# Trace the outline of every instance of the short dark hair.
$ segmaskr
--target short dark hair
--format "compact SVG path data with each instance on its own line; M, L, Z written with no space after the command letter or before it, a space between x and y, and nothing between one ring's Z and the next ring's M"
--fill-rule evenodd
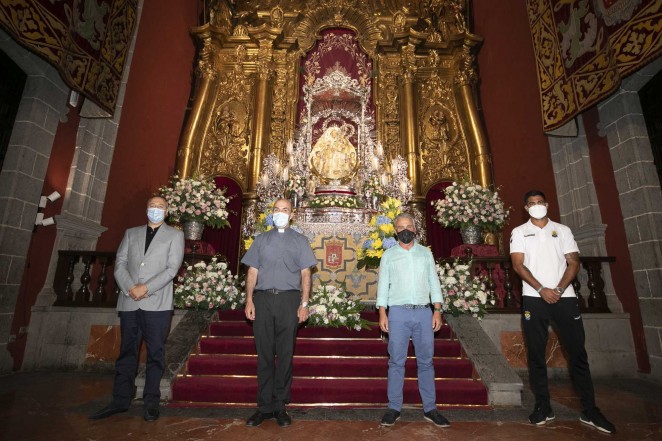
M526 205L528 202L528 198L535 196L541 196L545 201L546 203L546 197L544 193L542 191L533 189L527 192L524 196L524 204Z

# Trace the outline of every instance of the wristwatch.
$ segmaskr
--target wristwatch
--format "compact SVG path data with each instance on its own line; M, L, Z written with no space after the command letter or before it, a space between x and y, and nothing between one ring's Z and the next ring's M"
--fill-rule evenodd
M308 302L306 301L302 301L304 302L301 302L300 306L302 307L306 307L307 309L308 305Z
M436 312L442 312L442 308L439 308L435 307L434 310Z
M555 290L559 295L563 295L563 294L565 290L565 289L559 286L558 285L555 289Z
M540 286L537 290L536 288L537 293L540 293L542 290L543 288L544 290L544 286L541 285L541 288Z

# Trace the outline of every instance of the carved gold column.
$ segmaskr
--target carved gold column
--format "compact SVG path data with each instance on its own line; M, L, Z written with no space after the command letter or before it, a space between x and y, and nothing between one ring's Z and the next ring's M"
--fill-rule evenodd
M418 137L416 125L416 110L414 82L417 69L413 45L410 44L403 47L401 51L403 74L403 80L401 106L401 124L402 142L408 166L408 176L412 184L414 196L419 198L421 194L420 169L420 163L417 158L417 151Z
M192 110L188 120L181 144L178 149L176 171L179 176L183 178L189 177L197 172L200 162L200 156L202 152L204 135L210 119L213 114L214 99L212 94L213 84L217 76L214 59L214 52L209 31L209 26L207 25L200 30L198 36L203 42L203 47L200 53L197 69L197 91Z
M254 195L256 191L256 187L258 182L262 159L262 153L266 148L268 143L269 129L269 117L271 110L270 81L272 69L271 70L272 58L272 41L269 39L261 39L259 43L257 66L257 79L255 92L254 111L252 122L253 129L251 135L251 152L248 177L247 182L247 193Z
M494 184L492 172L492 162L491 155L487 141L476 105L474 94L474 86L477 80L477 74L474 67L474 57L471 53L471 48L465 44L463 50L462 59L458 74L455 78L455 83L458 90L465 116L471 128L469 132L475 148L470 149L470 166L472 179L479 182L483 187L490 187Z
M401 106L401 125L402 141L408 167L408 177L412 183L413 196L409 204L410 211L415 218L418 232L419 242L426 243L425 206L425 199L422 194L421 177L421 166L418 149L417 110L415 87L415 79L417 71L414 45L409 44L401 48L401 55L403 71L403 80Z

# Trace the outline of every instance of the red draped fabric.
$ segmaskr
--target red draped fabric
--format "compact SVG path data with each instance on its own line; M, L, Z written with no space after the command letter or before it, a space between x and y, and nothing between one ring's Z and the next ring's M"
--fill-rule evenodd
M436 213L434 207L431 205L434 201L445 198L444 189L452 184L449 182L442 182L434 185L428 192L426 196L426 214L427 242L433 253L435 259L448 257L451 256L451 250L455 247L462 244L462 242L459 230L451 228L445 228L432 219Z
M241 235L242 194L241 189L235 181L226 177L219 176L215 178L215 182L218 188L226 188L226 196L230 197L230 201L227 207L229 215L230 228L221 229L217 229L206 227L201 241L208 243L218 254L225 256L229 264L229 267L235 275L237 272L239 257L239 250Z
M359 46L355 32L348 29L337 28L320 31L320 38L313 49L308 52L303 58L299 84L301 85L299 93L301 98L298 104L298 121L301 123L303 117L307 115L306 110L304 86L313 84L316 79L324 77L332 71L339 70L361 84L371 84L371 78L372 62ZM312 144L313 146L322 133L322 127L326 124L341 126L345 123L354 127L354 132L347 137L354 146L358 145L358 140L356 135L358 128L345 117L340 117L332 123L325 118L321 118L314 126ZM360 114L360 104L341 100L337 101L330 100L318 105L340 107L350 112ZM367 111L374 114L374 106L371 96L367 106ZM313 113L319 112L320 108L313 108Z

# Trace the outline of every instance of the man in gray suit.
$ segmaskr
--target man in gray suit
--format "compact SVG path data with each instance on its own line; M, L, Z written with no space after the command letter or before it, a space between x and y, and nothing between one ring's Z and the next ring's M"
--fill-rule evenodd
M173 282L182 264L184 252L184 236L182 232L165 224L164 220L167 213L167 203L164 198L157 196L148 199L147 210L148 224L127 230L117 252L114 275L121 292L118 299L117 308L120 317L121 343L120 353L116 363L116 371L113 389L113 402L88 418L93 419L102 419L118 413L127 411L135 394L135 378L137 371L141 339L145 340L147 351L146 376L143 396L145 421L155 421L159 418L160 383L165 367L165 353L164 348L172 316L173 302Z

